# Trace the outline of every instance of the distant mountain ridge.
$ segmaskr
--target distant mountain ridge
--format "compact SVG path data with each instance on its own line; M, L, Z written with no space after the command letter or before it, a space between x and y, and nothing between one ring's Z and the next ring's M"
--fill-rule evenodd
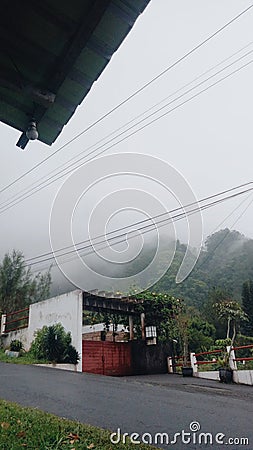
M215 287L220 288L229 292L232 299L241 300L242 284L246 281L253 278L253 240L246 237L237 231L226 228L213 234L206 239L205 245L201 251L199 258L193 270L185 281L179 284L175 282L177 272L184 257L186 250L186 245L177 241L175 254L172 262L166 273L162 277L151 289L158 292L165 292L183 299L190 305L200 308L207 302L210 290ZM119 276L127 277L141 272L153 257L156 249L152 242L142 250L141 255L130 263L123 265L121 271L116 273ZM62 292L75 289L73 285L63 285ZM164 260L161 262L166 262L167 253L164 250ZM148 280L143 279L143 285L149 285ZM53 285L52 293L57 287ZM157 273L159 273L159 267L157 267ZM145 271L143 276L145 279Z
M172 263L164 276L153 286L153 290L161 292L166 292L172 295L184 298L188 304L200 307L205 304L208 298L209 291L214 287L218 287L229 292L234 299L240 300L242 287L243 282L253 277L253 240L246 237L237 231L226 228L213 234L206 239L205 246L201 251L200 256L193 270L186 280L180 284L176 284L175 278L186 251L186 245L177 241L176 252ZM151 249L147 249L144 253L143 259L147 261L149 252L151 253ZM139 269L135 265L133 261L133 269Z

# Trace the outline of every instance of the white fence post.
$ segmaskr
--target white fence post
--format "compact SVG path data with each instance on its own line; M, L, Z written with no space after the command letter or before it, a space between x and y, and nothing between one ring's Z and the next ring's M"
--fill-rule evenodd
M6 324L6 314L3 314L1 317L1 335L5 334Z
M168 373L173 373L173 362L172 357L167 357Z
M235 360L234 362L235 357L235 353L233 349L231 351L231 347L229 345L227 348L227 351L229 355L229 364L231 369L233 370L237 370L237 365Z
M229 361L230 368L233 370L233 380L235 383L239 383L239 376L237 368L237 364L235 360L234 362L235 356L235 351L233 350L230 351L230 349L230 347L227 347L227 351L230 352Z
M195 354L196 353L190 353L191 366L193 369L193 375L198 373L198 369L197 360Z

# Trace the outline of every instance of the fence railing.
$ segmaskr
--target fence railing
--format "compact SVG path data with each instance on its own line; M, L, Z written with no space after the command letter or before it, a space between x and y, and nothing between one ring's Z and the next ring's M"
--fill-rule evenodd
M197 353L193 353L192 356L192 358L194 366L204 365L209 364L217 364L218 360L215 358L211 359L213 360L207 359L197 359L200 357L202 358L208 355L214 355L222 353L224 351L221 349L216 349L214 350Z
M167 359L168 368L168 372L170 373L174 373L177 372L178 368L182 367L183 365L183 356L172 356L174 357L169 356Z
M241 362L245 364L245 363L249 361L253 361L253 356L242 356L236 357L236 354L233 360L236 365L236 362ZM235 352L234 353L238 351L243 351L245 354L245 350L248 350L253 349L253 344L248 344L250 345L246 345L234 347L231 349Z
M246 345L233 347L229 350L228 346L227 350L230 354L230 358L229 363L232 370L237 370L237 362L241 362L245 364L245 363L249 361L253 361L253 356L249 356L248 354L245 354L245 350L253 349L253 344L248 344L250 345ZM197 353L193 353L191 356L192 365L194 370L198 372L198 366L203 365L217 364L218 360L214 357L212 360L204 358L205 356L215 354L221 353L225 350L219 349L215 350ZM244 355L236 356L235 352L239 352L244 351Z
M227 346L226 350L229 356L228 367L232 368L233 378L233 382L236 383L249 385L253 385L253 362L253 344L232 347ZM190 353L190 358L193 376L219 381L220 379L219 369L221 368L222 362L218 355L221 354L223 360L224 352L224 348L222 349L218 349L196 353ZM179 368L183 366L183 356L169 356L167 359L169 373L179 373Z
M2 320L1 333L3 334L20 329L28 327L29 317L29 307L22 309L21 310L6 314L2 316Z
M169 373L173 373L178 372L180 368L185 366L185 357L183 356L174 356L172 357L168 357L167 359L168 369ZM187 358L187 362L189 359L189 355Z

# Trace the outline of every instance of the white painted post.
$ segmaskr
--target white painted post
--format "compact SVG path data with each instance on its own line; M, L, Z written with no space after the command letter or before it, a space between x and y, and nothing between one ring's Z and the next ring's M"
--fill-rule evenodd
M173 373L173 362L172 357L167 357L168 373Z
M230 351L230 350L230 347L227 347L227 351L230 352L229 357L229 364L232 370L237 370L237 365L235 360L234 362L235 356L235 351L233 350Z
M197 376L195 375L198 373L198 369L197 360L195 354L196 353L190 353L190 356L191 366L193 369L193 375Z
M3 314L1 317L1 335L5 334L6 324L6 316L7 318L6 314Z
M235 383L239 383L239 373L237 369L237 364L235 360L234 362L235 357L235 353L234 350L231 350L231 353L230 350L230 346L227 347L227 352L229 352L230 352L229 360L229 363L230 367L233 371L233 380Z
M229 350L232 348L229 346L227 347L227 351L229 354L229 364L231 369L233 370L237 370L237 365L235 360L234 362L235 357L235 353L234 350Z

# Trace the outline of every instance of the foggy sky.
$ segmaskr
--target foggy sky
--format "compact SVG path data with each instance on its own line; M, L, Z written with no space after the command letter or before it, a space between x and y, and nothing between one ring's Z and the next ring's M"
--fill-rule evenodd
M59 139L51 148L39 142L30 143L22 153L15 145L21 133L1 123L1 188L29 169L139 88L249 5L251 1L221 0L179 0L175 2L167 0L151 0L150 4L137 21L132 30L71 120L64 129ZM251 180L252 176L252 116L253 94L252 84L253 64L246 68L110 150L106 153L136 152L154 156L162 159L174 167L188 182L198 199ZM253 41L252 21L253 15L252 10L136 97L31 174L1 195L1 203L28 186L61 164L96 142L104 136L172 93L219 62ZM27 258L50 250L49 235L49 216L53 200L63 180L56 183L0 215L1 238L0 245L0 256L14 248L22 250ZM220 228L231 227L253 238L252 221L253 210L251 204L240 219L247 202L240 205L245 196L203 213L204 237ZM87 238L82 233L82 221L79 214L79 221L74 225L79 238ZM182 241L187 238L186 227L178 227L178 236ZM119 226L127 220L131 223L131 213L128 219L124 218L114 222L114 226ZM253 54L235 66L236 67L253 58ZM117 189L117 183L113 182L113 189ZM245 52L253 49L252 43ZM101 187L101 197L106 194Z

